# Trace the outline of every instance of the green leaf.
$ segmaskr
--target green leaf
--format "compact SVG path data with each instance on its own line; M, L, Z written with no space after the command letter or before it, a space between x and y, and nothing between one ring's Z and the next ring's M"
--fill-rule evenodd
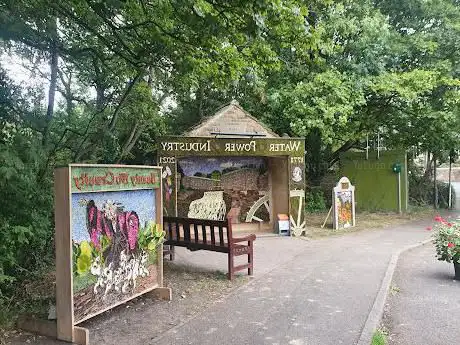
M83 275L87 274L90 268L91 264L91 257L89 256L84 255L80 255L77 260L77 272L79 275Z
M155 241L151 241L148 245L148 247L147 245L148 250L152 251L156 249L157 243Z
M91 257L92 249L90 245L87 241L82 241L80 244L80 250L81 256L84 256Z

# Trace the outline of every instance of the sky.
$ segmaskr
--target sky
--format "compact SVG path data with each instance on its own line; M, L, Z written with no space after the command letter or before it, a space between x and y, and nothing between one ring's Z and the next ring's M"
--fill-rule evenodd
M42 106L46 106L48 101L49 80L44 75L50 76L50 68L49 64L45 62L41 62L39 66L40 72L43 75L34 75L30 70L31 61L22 58L18 55L13 53L0 53L0 64L7 72L9 77L13 82L22 86L22 87L35 86L41 88L45 91L43 100L41 101ZM172 95L171 97L166 97L160 106L162 113L165 113L177 107L177 103ZM96 95L96 91L94 87L88 87L87 91L88 93L88 97L95 99ZM56 92L55 102L55 106L58 107L60 102L64 101L63 96L58 92ZM27 68L24 66L30 66Z

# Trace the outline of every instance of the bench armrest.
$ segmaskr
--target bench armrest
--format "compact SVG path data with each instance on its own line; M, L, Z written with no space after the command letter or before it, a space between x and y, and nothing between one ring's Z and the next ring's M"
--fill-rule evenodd
M255 241L256 237L256 235L254 234L249 235L244 237L235 238L232 238L232 243L235 243L249 241Z

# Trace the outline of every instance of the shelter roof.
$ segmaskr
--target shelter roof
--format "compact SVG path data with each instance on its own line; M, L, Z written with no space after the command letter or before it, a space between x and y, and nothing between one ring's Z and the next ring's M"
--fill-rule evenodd
M252 137L258 136L262 137L275 138L279 136L243 109L237 101L233 100L228 104L222 107L213 115L209 117L186 133L185 134L186 136L195 137Z

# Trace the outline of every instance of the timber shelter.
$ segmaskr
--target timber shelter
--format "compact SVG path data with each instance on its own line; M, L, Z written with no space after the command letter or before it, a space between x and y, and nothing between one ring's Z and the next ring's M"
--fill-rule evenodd
M305 157L305 139L299 138L281 137L244 110L236 101L232 101L182 136L161 137L158 152L158 164L163 166L163 202L165 215L182 217L219 220L230 217L235 231L250 232L278 232L278 215L285 215L289 219L291 235L300 236L305 232Z

